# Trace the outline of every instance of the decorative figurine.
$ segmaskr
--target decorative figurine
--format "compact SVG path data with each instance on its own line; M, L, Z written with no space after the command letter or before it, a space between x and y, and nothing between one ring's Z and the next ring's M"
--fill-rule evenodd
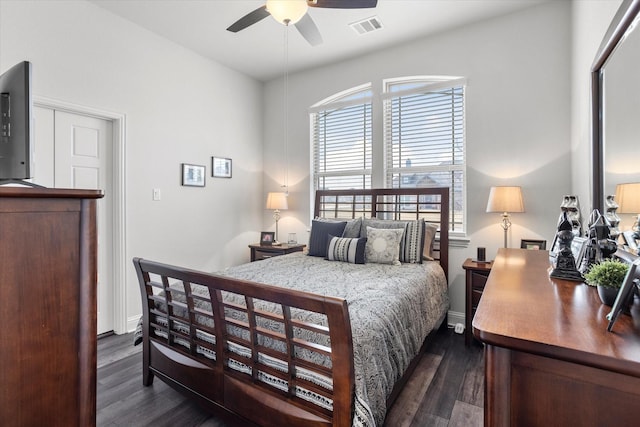
M583 281L583 277L576 267L576 261L571 250L571 246L574 236L574 229L572 223L569 218L568 212L564 211L562 214L560 223L558 227L557 235L558 249L555 259L554 268L550 274L551 277L560 279L576 281Z
M620 234L620 231L618 227L620 222L620 218L617 214L617 210L619 206L615 199L615 195L607 195L605 201L605 210L606 208L605 217L610 225L609 233L610 237L613 241L617 241Z
M587 248L586 253L586 261L585 271L592 265L612 256L617 250L617 243L610 238L610 225L606 217L600 214L599 210L596 209L590 214Z
M574 195L565 195L562 202L560 206L561 210L561 214L559 220L559 224L562 220L563 216L562 214L566 212L569 220L572 226L572 231L575 237L580 237L583 235L582 220L579 201L578 196Z

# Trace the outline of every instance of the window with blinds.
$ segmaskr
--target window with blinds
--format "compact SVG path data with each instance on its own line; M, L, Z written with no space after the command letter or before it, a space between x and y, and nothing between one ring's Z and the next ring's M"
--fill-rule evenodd
M451 214L450 223L452 232L464 232L465 192L465 174L466 168L464 126L464 79L432 81L414 79L410 81L394 81L387 83L384 97L385 137L385 180L387 186L394 188L448 186L450 191Z
M324 101L311 110L313 149L313 171L314 189L358 189L371 188L372 160L372 110L370 85L334 99L328 102Z

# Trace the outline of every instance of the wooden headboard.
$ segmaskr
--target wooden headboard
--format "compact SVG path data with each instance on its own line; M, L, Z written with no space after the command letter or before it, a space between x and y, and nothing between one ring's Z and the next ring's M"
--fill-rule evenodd
M448 278L449 221L449 187L436 187L434 188L373 189L363 190L316 190L315 200L314 217L353 219L360 217L397 220L414 220L423 218L427 222L437 225L438 232L434 246L434 256L440 263Z

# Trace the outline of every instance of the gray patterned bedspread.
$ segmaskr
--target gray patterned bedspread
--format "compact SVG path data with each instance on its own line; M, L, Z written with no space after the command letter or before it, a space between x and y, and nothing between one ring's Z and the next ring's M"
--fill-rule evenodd
M357 265L341 262L333 262L299 253L295 253L229 268L216 274L346 299L348 303L353 338L356 400L353 426L382 426L386 412L386 400L395 384L405 371L413 357L417 355L425 338L449 307L448 289L443 271L437 262L426 262L422 264L404 264L399 266L378 264Z

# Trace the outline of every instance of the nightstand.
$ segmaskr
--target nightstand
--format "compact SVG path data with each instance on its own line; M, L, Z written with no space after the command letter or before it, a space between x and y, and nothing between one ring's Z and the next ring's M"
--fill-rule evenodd
M465 345L470 345L473 337L472 328L472 320L481 297L488 277L492 267L492 262L476 262L469 258L463 263L463 268L466 272L466 283L465 322Z
M295 252L303 251L303 249L307 246L303 244L284 244L271 246L256 244L252 244L248 246L251 250L251 262L282 255L289 254Z

